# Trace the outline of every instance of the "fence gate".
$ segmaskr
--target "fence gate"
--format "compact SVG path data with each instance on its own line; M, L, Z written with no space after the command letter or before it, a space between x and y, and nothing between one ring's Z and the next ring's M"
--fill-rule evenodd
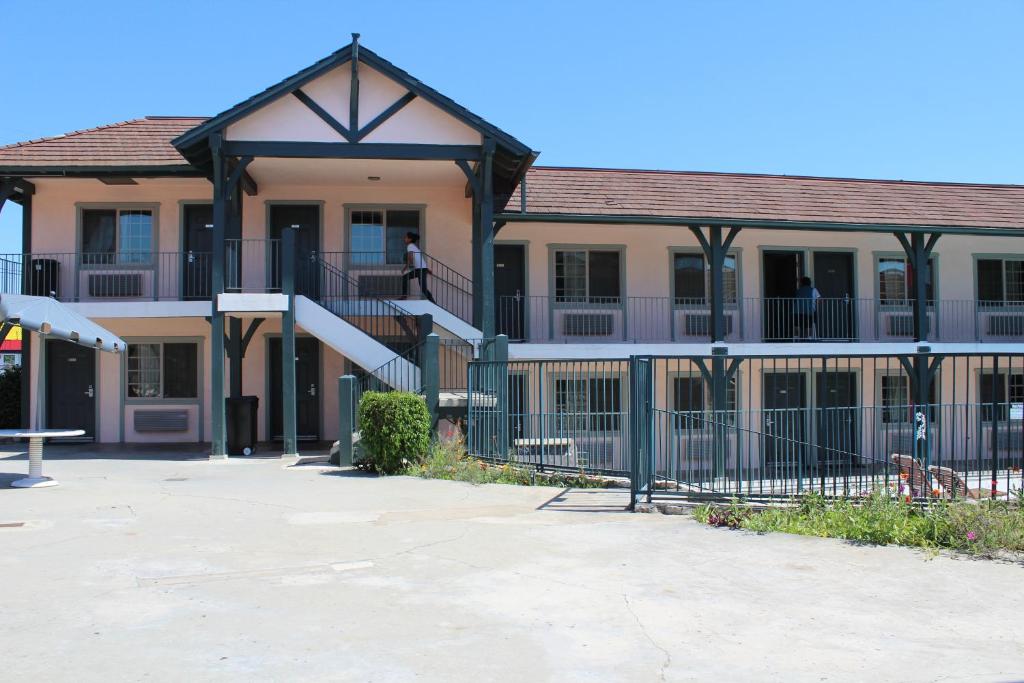
M654 381L653 362L651 358L634 356L630 360L630 404L629 408L630 450L630 469L631 491L630 510L634 509L637 502L650 502L653 493L655 469L654 406Z

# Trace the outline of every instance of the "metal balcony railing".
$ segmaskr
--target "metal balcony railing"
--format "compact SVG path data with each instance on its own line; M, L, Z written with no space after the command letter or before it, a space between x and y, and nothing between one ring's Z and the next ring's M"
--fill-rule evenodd
M706 299L659 297L597 297L517 296L497 300L497 329L514 340L541 343L700 343L712 341L711 305ZM907 342L915 340L914 309L912 301L844 298L821 298L813 302L796 298L767 297L727 302L723 308L724 342ZM1024 341L1024 302L979 302L972 300L942 300L930 302L925 311L928 342Z

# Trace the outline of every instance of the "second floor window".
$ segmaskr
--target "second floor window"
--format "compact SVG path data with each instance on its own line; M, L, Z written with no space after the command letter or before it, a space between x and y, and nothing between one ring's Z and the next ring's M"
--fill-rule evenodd
M673 258L674 296L676 305L702 305L707 303L710 292L710 266L702 253L675 253ZM737 263L735 255L726 255L723 264L723 303L728 304L735 304L737 300Z
M620 251L596 250L559 250L555 252L554 273L555 296L557 302L574 303L617 304L620 300Z
M1016 304L1024 303L1024 260L1008 259L978 259L977 264L977 285L978 299L980 303L993 305Z
M148 264L152 262L153 239L153 211L140 209L87 209L82 211L81 253L84 264L111 265Z
M198 345L194 343L142 343L128 344L126 353L127 369L127 399L194 399L198 397Z
M899 257L883 257L878 259L877 265L879 288L879 299L882 304L906 305L914 298L914 285L916 273L907 259ZM932 274L934 270L933 260L929 258L927 268L924 275L926 282L926 297L930 306L934 301L934 287Z
M401 265L405 263L406 255L406 245L404 239L407 232L421 234L420 211L415 209L383 209L355 210L351 211L350 240L352 254L351 261L352 265Z

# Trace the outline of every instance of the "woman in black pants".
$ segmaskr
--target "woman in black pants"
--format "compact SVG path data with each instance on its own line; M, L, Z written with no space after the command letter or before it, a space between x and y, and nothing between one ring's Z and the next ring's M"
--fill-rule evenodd
M422 295L429 301L433 303L434 299L427 286L427 276L429 272L425 258L418 246L419 235L408 231L405 236L406 248L406 263L403 269L402 286L402 298L408 298L409 283L413 278L418 278Z

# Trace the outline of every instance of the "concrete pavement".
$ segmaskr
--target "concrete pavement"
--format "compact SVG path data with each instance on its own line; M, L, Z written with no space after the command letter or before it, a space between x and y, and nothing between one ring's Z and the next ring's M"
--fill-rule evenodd
M49 459L44 467L62 486L41 490L8 490L5 483L23 474L28 462L0 455L0 677L7 681L490 681L630 681L747 680L768 681L939 680L1003 681L1024 679L1024 623L1020 618L1021 566L926 555L919 552L781 535L759 536L704 527L687 518L623 513L625 492L578 491L372 477L274 460L235 460L219 463L182 459Z

